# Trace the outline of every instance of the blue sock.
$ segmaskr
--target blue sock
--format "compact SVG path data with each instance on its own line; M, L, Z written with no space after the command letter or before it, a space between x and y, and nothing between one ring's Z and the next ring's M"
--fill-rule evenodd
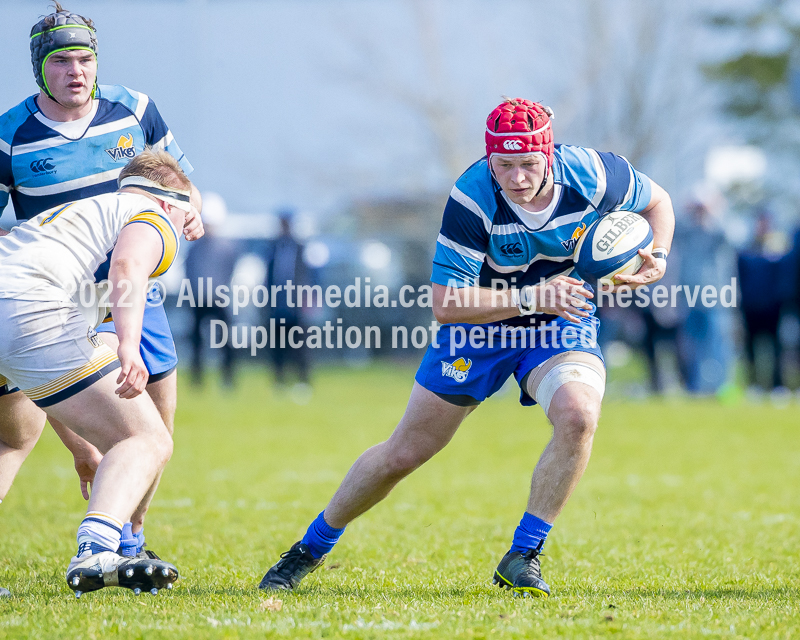
M142 529L138 533L133 534L136 539L137 543L137 547L136 554L140 553L143 549L145 545L145 541L144 530Z
M132 532L132 527L131 523L126 523L123 527L118 554L128 557L136 556L138 543L136 537Z
M543 545L553 525L527 512L525 512L518 526L515 531L511 551L515 551L523 554L529 550L534 549Z
M311 524L308 529L302 540L303 544L307 545L311 553L315 558L319 558L330 552L343 533L346 528L337 529L330 526L325 520L323 510Z

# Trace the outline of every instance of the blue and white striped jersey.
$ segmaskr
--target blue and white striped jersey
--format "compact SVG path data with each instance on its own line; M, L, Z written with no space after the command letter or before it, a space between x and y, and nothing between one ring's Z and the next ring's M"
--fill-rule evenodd
M635 170L626 159L614 154L576 146L556 145L553 159L554 196L551 205L545 211L533 213L510 201L492 176L486 158L475 163L461 176L452 190L444 211L442 227L438 238L431 279L434 283L462 287L477 284L483 287L491 287L494 281L504 280L511 286L520 287L563 275L574 275L573 250L584 230L600 217L614 210L641 211L650 203L651 183L647 176Z
M98 89L96 104L87 127L73 138L67 123L52 123L38 109L35 96L30 97L0 117L0 214L11 197L17 219L30 219L48 209L80 199L116 191L118 175L127 162L147 145L166 150L177 159L187 174L192 171L192 167L177 144L155 105L146 95L119 85L101 85Z

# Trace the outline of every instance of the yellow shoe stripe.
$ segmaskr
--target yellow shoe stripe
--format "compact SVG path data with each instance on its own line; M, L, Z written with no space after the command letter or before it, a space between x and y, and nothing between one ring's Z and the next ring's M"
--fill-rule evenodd
M499 577L507 584L510 586L513 586L513 583L507 579L501 574L497 571L495 571L495 574Z
M534 594L538 597L542 597L545 598L550 597L548 593L540 589L532 587L513 587L512 591L521 593L526 591Z

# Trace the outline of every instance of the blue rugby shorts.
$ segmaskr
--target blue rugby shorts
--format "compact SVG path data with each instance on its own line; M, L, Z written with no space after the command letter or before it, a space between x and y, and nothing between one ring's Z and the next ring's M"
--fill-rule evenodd
M581 351L591 353L604 360L597 339L600 322L596 317L583 318L580 325L559 318L544 329L518 328L496 323L482 325L448 324L440 327L436 341L437 346L429 346L414 379L432 393L458 396L469 396L479 403L498 391L513 373L519 385L527 374L553 356L568 351ZM536 405L535 401L521 388L520 403L525 406ZM476 337L470 341L470 331Z
M165 377L174 370L178 363L177 353L171 331L158 288L154 287L148 294L147 302L144 313L140 349L141 355L150 375L150 382L154 382L161 378ZM116 333L114 322L110 320L101 324L96 330L99 333L105 332Z

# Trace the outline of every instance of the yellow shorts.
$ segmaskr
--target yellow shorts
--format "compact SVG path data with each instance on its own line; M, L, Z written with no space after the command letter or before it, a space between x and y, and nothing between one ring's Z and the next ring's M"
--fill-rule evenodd
M67 303L0 299L0 316L4 321L3 330L0 334L0 373L9 388L18 387L38 406L46 407L65 400L86 388L120 366L117 356L97 335L76 306Z

